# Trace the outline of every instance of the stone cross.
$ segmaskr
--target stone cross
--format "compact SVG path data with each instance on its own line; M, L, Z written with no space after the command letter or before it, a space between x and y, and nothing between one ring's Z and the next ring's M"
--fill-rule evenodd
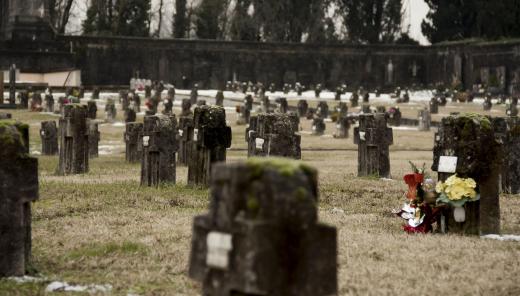
M195 85L192 90L190 94L190 102L193 106L194 105L197 103L198 95L198 89L197 85Z
M505 127L501 129L502 136L504 159L501 175L501 183L502 191L509 194L520 194L520 119L517 117L509 117L505 119Z
M137 112L141 112L141 101L140 97L137 93L133 92L131 99L133 103L134 109Z
M386 115L381 113L374 114L363 114L359 115L359 126L354 128L354 144L358 145L358 177L375 176L382 178L390 178L390 169L389 146L393 144L393 135L392 128L388 128Z
M182 116L179 118L178 139L179 147L178 160L178 164L187 166L189 162L190 151L192 147L193 139L192 140L193 132L193 118L189 116Z
M19 93L20 99L20 104L21 108L26 109L28 109L29 105L29 92L26 90L24 90Z
M221 90L219 90L216 95L215 100L216 100L216 104L215 105L219 106L223 106L224 104L224 92Z
M58 144L58 129L55 121L42 121L41 124L40 135L42 144L42 148L41 155L56 155L59 153Z
M321 118L325 119L329 117L329 107L326 101L320 101L317 106L317 110L316 112L317 116L321 117Z
M438 223L440 232L456 233L473 235L496 234L500 233L499 182L499 177L502 165L502 146L495 133L495 123L488 117L472 114L451 116L443 118L438 131L435 135L435 142L433 152L433 161L432 170L438 172L438 181L444 181L455 173L460 177L474 179L477 184L477 190L480 194L480 200L475 202L467 202L464 206L465 222L456 222L453 214L454 208L450 206L445 209Z
M285 114L274 113L272 114L264 113L251 117L249 128L246 131L246 141L248 144L248 157L259 156L272 156L287 157L297 159L301 159L301 136L298 134L299 118L295 113Z
M0 121L0 178L2 185L0 192L0 227L1 231L0 248L0 277L24 276L30 268L32 243L31 238L31 203L39 198L38 165L38 159L29 156L29 126L18 122L6 121Z
M50 92L45 94L45 111L48 112L53 113L54 111L54 107L55 101L52 92Z
M312 126L312 135L315 135L320 136L324 134L326 127L326 125L323 117L317 116L315 115L313 119Z
M361 108L361 113L365 114L369 114L373 112L372 111L371 108L369 104L363 104Z
M308 104L306 100L299 100L297 106L297 113L299 117L305 117L307 113L309 106L308 108Z
M105 106L106 120L106 122L111 123L112 123L115 121L117 112L115 105L115 103L113 99L108 99Z
M315 97L318 98L319 98L322 91L322 86L321 84L317 84L315 88Z
M390 126L394 126L399 127L401 124L402 114L399 108L400 107L390 107L387 113L388 119L388 123Z
M182 100L181 109L181 116L192 116L193 114L191 110L191 107L192 105L189 99L184 99Z
M195 217L193 225L192 243L189 267L189 276L202 283L202 295L261 295L284 296L321 296L337 294L337 232L335 228L318 223L318 179L316 170L298 162L280 159L267 158L263 160L252 158L245 163L225 164L217 164L212 173L210 207L208 214Z
M92 100L91 100L87 102L87 118L95 120L97 117L97 105L96 101Z
M90 119L87 118L88 139L89 143L89 156L90 158L94 158L99 156L99 150L100 134L98 124L94 120Z
M10 67L9 72L9 104L11 105L15 105L16 103L16 67L14 64Z
M143 123L129 122L131 123L126 123L126 129L124 134L125 144L125 155L126 161L132 163L136 163L141 161L142 151L139 151L139 147L142 142Z
M286 98L278 98L275 100L277 107L275 111L278 113L287 113L288 111L288 103Z
M438 98L434 97L430 100L429 105L431 115L432 114L438 114L439 106Z
M59 163L57 171L59 175L80 174L88 172L89 168L89 147L87 121L87 106L76 104L69 104L64 106L62 116L59 121Z
M141 186L157 186L162 183L168 183L175 184L176 180L176 153L178 149L177 136L177 123L175 115L168 116L164 115L158 115L154 116L145 116L142 137L141 181Z
M510 103L506 105L506 115L512 117L514 117L518 116L518 111L517 104L513 103Z
M418 117L419 123L418 130L421 131L429 131L431 126L431 116L430 111L426 108L422 109L424 110L419 110L418 113Z
M92 95L91 100L99 100L100 96L100 89L98 87L94 87L92 91Z
M193 185L201 185L205 186L209 185L209 181L211 169L214 163L226 160L226 149L231 146L231 128L226 125L226 117L225 108L218 106L201 106L195 108L193 128L193 134L189 136L192 140L192 148L190 151L190 155L188 167L188 184Z

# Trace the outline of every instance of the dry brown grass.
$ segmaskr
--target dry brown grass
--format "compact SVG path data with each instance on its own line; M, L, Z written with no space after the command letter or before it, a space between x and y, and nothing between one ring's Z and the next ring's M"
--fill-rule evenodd
M199 295L200 285L186 277L193 217L208 210L208 190L186 188L186 167L177 168L178 185L156 188L140 188L138 184L139 176L139 165L124 163L124 154L118 153L91 160L91 172L83 176L58 177L53 174L58 160L53 157L40 157L40 200L33 205L33 250L35 267L47 278L82 284L110 284L114 286L113 294L122 295L133 293L144 295ZM520 295L520 244L451 235L407 235L401 232L401 221L390 214L391 209L398 207L404 200L405 186L400 177L409 170L407 160L431 165L433 134L399 130L394 132L395 142L391 156L392 180L380 180L372 178L357 178L357 153L351 139L341 140L325 137L302 136L303 160L320 170L320 218L322 222L336 226L338 230L339 295L430 295L441 294L464 295ZM504 233L520 234L520 196L505 196L501 197L502 228ZM0 295L42 295L46 283L20 285L9 281L0 281ZM233 125L234 147L240 149L228 153L229 162L245 159L244 127ZM15 116L31 124L32 148L39 150L37 135L38 122L47 117L16 110ZM101 128L103 143L122 142L122 128L104 124ZM334 151L311 151L312 148L326 148ZM333 126L329 123L327 134L333 133ZM303 122L304 130L309 130L309 122ZM229 115L229 122L234 123L234 115Z

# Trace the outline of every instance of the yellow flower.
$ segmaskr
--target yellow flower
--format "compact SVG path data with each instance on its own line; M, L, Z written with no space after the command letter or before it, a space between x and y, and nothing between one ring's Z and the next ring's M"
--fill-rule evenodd
M446 186L443 182L439 182L436 184L436 188L435 189L437 193L440 193L444 192L444 191L446 187Z
M460 200L464 198L476 198L476 193L475 189L477 184L473 179L469 178L464 179L460 178L455 175L453 175L448 178L444 184L441 183L437 184L436 189L437 192L440 193L444 192L450 200Z
M467 187L472 188L476 188L476 182L471 178L466 178L468 179L464 179L464 182Z

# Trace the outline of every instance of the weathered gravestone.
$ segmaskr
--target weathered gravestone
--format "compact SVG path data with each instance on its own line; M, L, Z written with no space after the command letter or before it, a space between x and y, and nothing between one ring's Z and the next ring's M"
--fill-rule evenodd
M229 165L220 164L215 167L212 175L211 206L208 214L195 217L194 221L189 271L190 277L203 283L203 295L221 296L238 295L303 296L314 296L335 295L337 291L337 233L335 228L318 223L317 211L318 197L318 178L315 170L300 163L277 159L265 159L265 161L252 158L248 162Z
M87 110L86 106L77 104L64 105L62 117L59 121L59 163L57 173L61 175L76 174L80 174L88 172L89 168L89 148L87 120Z
M321 84L317 84L314 91L315 91L315 97L318 98L319 98L322 91L322 86Z
M349 134L349 130L351 125L352 119L347 116L342 116L340 117L339 117L336 123L336 131L333 136L335 137L333 138L348 138Z
M198 86L196 83L191 91L190 96L190 102L193 106L194 105L197 103L198 95Z
M368 91L364 93L363 96L363 103L369 103L370 99L370 93L369 95Z
M41 123L40 135L42 144L42 152L41 150L42 155L57 155L59 151L58 144L58 129L55 121L45 121Z
M299 100L297 106L297 113L299 117L305 117L307 113L308 109L308 104L306 100Z
M176 181L176 153L178 149L177 138L177 124L175 115L168 116L164 115L159 115L155 116L145 116L142 137L142 148L141 171L141 186L157 186L162 183L170 183L174 184Z
M248 124L249 122L250 116L253 106L253 98L251 95L247 95L245 98L242 106L237 106L237 111L238 115L237 124L239 125Z
M44 110L47 112L53 113L54 111L54 106L55 102L54 97L51 91L49 91L49 92L45 94L44 101L45 99L45 104Z
M278 113L287 113L288 111L288 103L286 98L278 98L275 100L277 107L275 111Z
M215 105L219 106L223 106L224 104L224 92L221 90L219 90L216 95L215 99L216 101Z
M439 106L438 98L434 97L429 101L430 114L438 114Z
M87 120L88 137L89 147L89 157L93 158L99 156L99 150L100 134L98 124L94 120L88 119Z
M431 116L430 111L426 108L422 110L419 110L418 115L418 119L419 123L418 130L421 131L429 131L431 126Z
M209 185L209 181L212 165L217 162L226 160L226 149L231 146L231 128L226 125L226 119L225 108L218 106L201 106L195 108L193 132L191 136L192 142L192 147L190 151L188 169L188 184L193 185Z
M193 138L193 118L189 116L181 116L179 119L178 142L179 142L178 163L182 165L188 165L189 161L190 150L191 150L193 141L192 136Z
M136 120L136 116L137 116L133 106L133 103L130 107L125 110L124 117L125 123L135 122Z
M31 202L37 200L39 195L38 174L38 160L29 156L29 126L18 122L6 121L0 121L0 178L2 185L0 192L0 277L24 276L31 267L31 250L32 246L31 235Z
M115 103L113 99L108 99L105 106L106 122L111 123L115 122L116 117L117 113L116 106L115 108Z
M435 143L433 153L433 161L432 170L438 172L438 180L444 182L453 174L463 178L472 178L477 184L476 190L480 195L480 201L467 202L464 204L465 218L463 222L456 222L454 216L454 207L448 206L443 212L439 220L440 232L456 233L473 235L498 234L500 230L499 185L499 176L501 168L502 146L496 137L493 124L489 118L475 114L456 115L443 118L438 132L435 136Z
M492 106L492 99L491 95L487 95L485 98L485 100L483 104L483 109L484 111L488 111L491 110Z
M350 100L351 104L351 108L352 106L353 108L359 106L359 95L357 91L354 91L351 96Z
M126 91L123 90L119 92L119 102L120 102L122 107L122 111L126 111L130 104L129 95L130 94Z
M335 110L337 114L337 118L346 117L348 114L348 106L346 102L340 102L335 108Z
M192 105L189 99L184 99L182 100L181 109L181 116L192 116L193 114L192 110L191 112L191 107Z
M141 112L141 99L139 95L137 93L133 92L131 95L131 101L133 102L134 110L137 112Z
M326 125L323 118L319 116L314 116L312 124L312 135L315 135L319 136L323 135L326 129Z
M126 124L126 128L124 136L125 142L125 149L126 161L132 163L136 163L141 161L142 151L139 151L140 142L142 145L142 140L143 124L141 123L131 122Z
M363 104L361 109L361 113L365 114L369 114L373 112L372 111L371 108L369 104Z
M246 141L248 144L248 156L272 156L287 157L297 159L301 159L301 136L297 134L299 123L299 119L297 115L293 113L289 114L268 114L264 113L251 117L249 128L246 131Z
M4 93L5 89L4 84L4 72L0 70L0 105L3 105L5 103L4 100Z
M354 143L358 145L358 177L375 176L382 178L390 178L390 169L389 146L393 144L393 135L392 128L388 128L386 115L381 113L375 114L363 114L359 115L359 126L354 128Z
M320 101L317 106L317 110L316 114L320 117L326 119L324 118L328 118L329 114L329 107L326 101Z
M399 108L397 107L390 107L387 113L388 120L388 124L391 126L394 126L399 127L401 124L402 114Z
M495 132L498 133L500 132L502 137L504 161L501 173L501 186L503 192L511 194L520 194L520 119L517 117L508 117L505 121L505 126L499 129L500 128L495 127Z
M343 93L343 89L341 87L337 87L335 93L335 100L339 101L341 100L341 96Z
M163 101L164 108L162 112L164 115L168 115L173 114L173 104L174 104L173 100L168 97Z
M97 117L97 105L96 101L91 100L87 102L87 118L95 120Z
M91 100L99 100L100 96L100 89L98 87L94 87L96 88L93 88L92 93Z
M24 90L19 93L20 99L20 107L24 109L28 109L29 105L29 92L26 90Z
M506 115L511 117L515 117L519 115L518 114L517 102L514 101L506 105Z

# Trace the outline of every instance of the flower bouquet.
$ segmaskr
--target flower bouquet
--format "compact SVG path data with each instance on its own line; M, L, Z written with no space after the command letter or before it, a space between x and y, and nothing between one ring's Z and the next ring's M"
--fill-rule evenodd
M452 175L444 182L439 182L436 187L436 191L439 195L436 202L440 205L449 205L454 207L454 218L456 222L465 222L465 211L463 207L466 202L478 201L480 199L480 195L476 191L476 182L471 178L461 178L456 175Z

